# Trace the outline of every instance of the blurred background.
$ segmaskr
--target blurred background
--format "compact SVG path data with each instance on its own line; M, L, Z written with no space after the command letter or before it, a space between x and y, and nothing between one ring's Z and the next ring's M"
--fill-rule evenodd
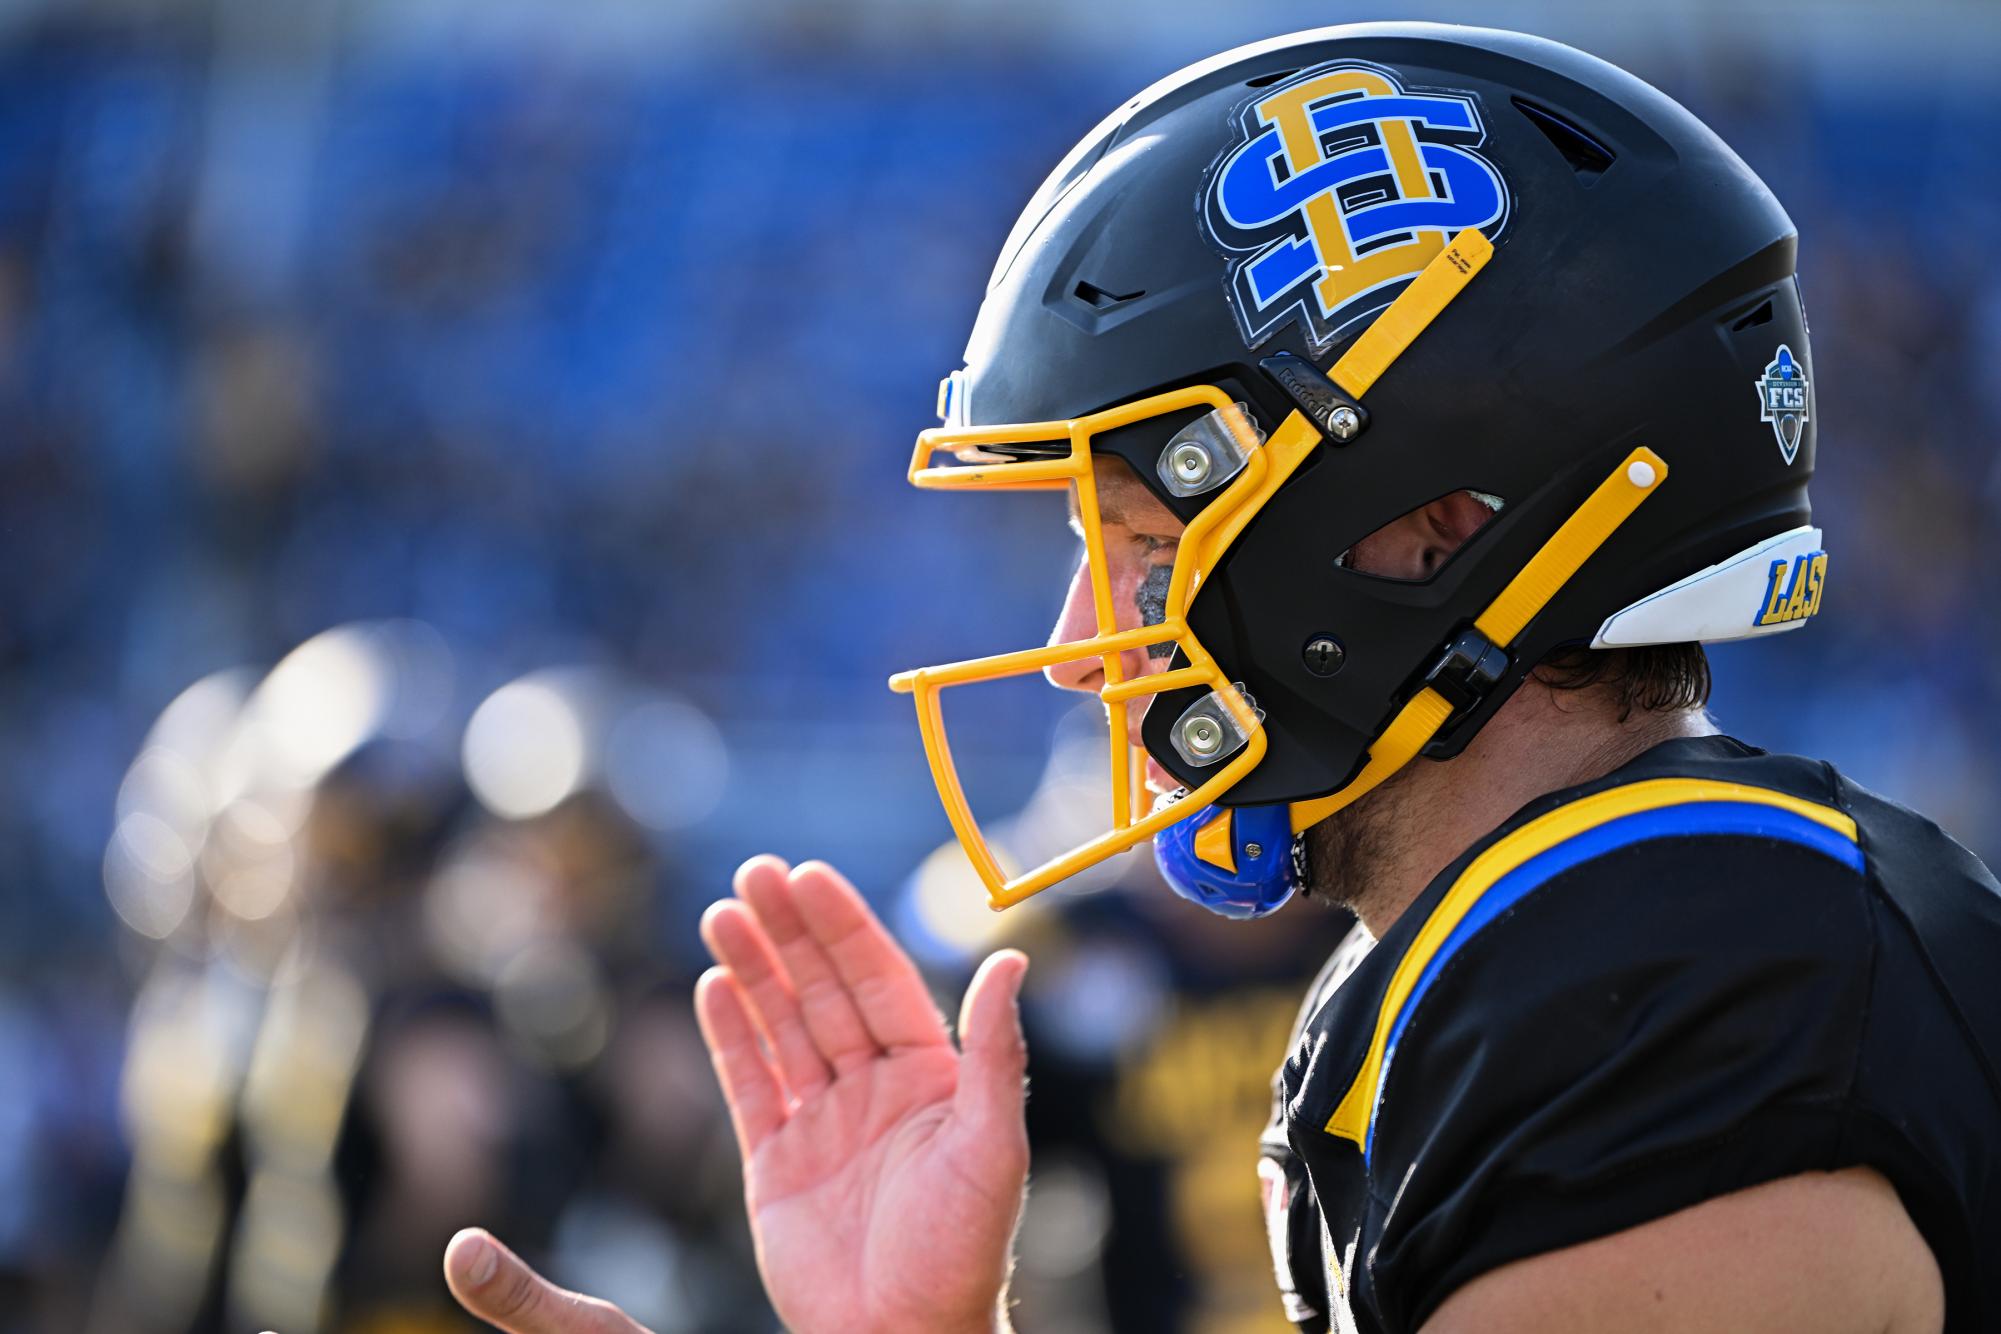
M1038 1181L1021 1245L1024 1330L1276 1331L1252 1150L1298 994L1346 925L1311 906L1247 927L1180 910L1137 857L997 921L963 879L892 669L1041 643L1077 549L1054 498L919 496L901 478L1015 212L1066 148L1120 100L1187 61L1253 38L1349 18L1428 17L1526 27L1623 62L1705 115L1772 184L1800 224L1822 446L1813 496L1839 570L1828 614L1806 633L1714 652L1720 724L1755 743L1825 755L1994 859L2001 851L2001 608L1989 572L2001 535L2001 374L2000 7L1984 2L1314 4L1140 0L5 0L0 5L0 564L0 1331L457 1331L436 1267L453 1228L489 1223L562 1281L613 1298L661 1332L771 1330L751 1268L729 1138L688 1011L699 912L751 851L829 858L864 885L949 994L999 938L1029 947ZM1098 816L1103 724L1033 683L965 693L950 721L973 796L1024 858L1044 855Z

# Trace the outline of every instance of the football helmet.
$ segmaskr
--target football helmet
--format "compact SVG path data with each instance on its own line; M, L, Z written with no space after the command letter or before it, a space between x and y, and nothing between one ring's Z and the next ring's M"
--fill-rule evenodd
M1551 649L1721 640L1794 629L1817 611L1827 563L1806 500L1814 453L1810 350L1794 272L1796 231L1768 188L1715 134L1670 98L1621 69L1561 44L1516 33L1411 22L1326 27L1233 50L1174 74L1114 111L1063 160L1030 202L999 256L961 368L940 385L941 426L920 434L908 478L931 490L1073 489L1098 626L1091 638L896 674L891 687L911 694L945 809L994 906L1003 907L1151 837L1176 888L1233 916L1269 911L1299 880L1297 836L1416 758L1456 755ZM1112 812L1105 832L1041 866L1010 874L969 812L942 720L944 688L1098 658L1111 725ZM1116 457L1185 525L1163 601L1143 625L1121 629L1106 573L1095 470ZM1495 512L1461 549L1421 580L1394 580L1351 569L1344 554L1384 524L1460 490L1476 493ZM1184 789L1150 805L1124 715L1144 703L1143 747ZM1120 655L1167 649L1165 669L1131 677Z

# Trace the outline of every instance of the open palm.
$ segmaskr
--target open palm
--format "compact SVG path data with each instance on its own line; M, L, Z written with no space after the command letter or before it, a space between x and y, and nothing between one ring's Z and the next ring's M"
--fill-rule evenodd
M702 934L719 962L697 985L697 1011L729 1104L745 1163L746 1193L762 1276L778 1313L796 1333L918 1330L935 1334L994 1329L1027 1167L1022 1084L1025 1056L1014 1001L1027 960L1011 950L989 958L967 991L956 1049L913 964L846 881L822 863L791 869L774 857L748 861L736 877L737 898L711 907Z

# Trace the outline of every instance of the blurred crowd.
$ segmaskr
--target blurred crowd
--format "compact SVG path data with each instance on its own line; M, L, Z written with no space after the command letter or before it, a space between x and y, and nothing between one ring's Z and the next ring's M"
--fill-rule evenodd
M922 497L899 484L909 442L957 355L999 242L1042 173L1119 98L1201 51L1138 47L1109 62L1059 45L933 51L755 31L642 54L356 36L332 22L340 7L221 4L40 17L0 42L0 836L11 871L0 924L0 1331L457 1330L435 1275L444 1237L475 1220L666 1333L770 1329L750 1267L731 1151L685 1000L701 958L692 923L748 852L827 857L868 888L950 994L972 958L1002 937L1030 947L1038 1181L1022 1243L1024 1328L1229 1333L1277 1328L1255 1214L1254 1141L1297 994L1345 927L1331 914L1235 927L1166 899L1140 857L995 923L939 844L947 836L892 669L1042 642L1076 546L1045 499ZM1714 653L1719 723L1756 744L1816 753L1929 814L1992 861L2001 844L2001 603L1985 581L2001 529L2001 272L1986 241L2001 223L2001 93L1902 78L1860 82L1716 35L1677 49L1606 49L1707 116L1772 184L1800 225L1822 451L1813 498L1834 559L1828 613L1805 632ZM976 805L1003 812L1026 855L1095 804L1096 723L1033 683L951 720Z

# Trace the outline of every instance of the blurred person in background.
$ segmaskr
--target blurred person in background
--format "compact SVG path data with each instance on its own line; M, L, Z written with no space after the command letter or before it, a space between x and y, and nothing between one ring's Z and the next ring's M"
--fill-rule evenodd
M1028 1133L1036 1156L1035 1187L1028 1197L1013 1292L1019 1325L1030 1330L1076 1328L1226 1334L1270 1329L1273 1308L1256 1173L1246 1171L1245 1145L1256 1142L1270 1113L1273 1070L1282 1062L1299 1001L1351 924L1345 913L1315 914L1305 920L1227 922L1169 893L1153 876L1132 875L1114 891L1069 898L994 935L991 946L1017 948L1035 961L1036 984L1023 995L1023 1025L1029 1052ZM1049 1306L1067 1295L1090 1316L1071 1324L1051 1318ZM1081 1294L1050 1291L1063 1278L1086 1286Z
M423 740L439 719L419 658L429 645L415 625L353 625L313 638L250 689L242 672L209 677L179 696L155 725L128 775L106 863L106 889L124 921L159 951L135 1009L125 1073L125 1112L135 1154L124 1211L91 1324L103 1330L225 1328L266 1315L318 1324L349 1220L340 1157L377 997L422 965L407 946L407 905L454 807L455 783Z
M1151 863L1126 857L1084 873L1039 912L994 914L956 841L923 860L889 918L946 998L963 991L975 964L995 948L1018 948L1036 959L1037 984L1024 995L1023 1022L1030 1050L1028 1129L1037 1164L1011 1290L1020 1324L1034 1330L1184 1331L1207 1334L1270 1329L1274 1315L1257 1178L1244 1170L1244 1146L1257 1140L1270 1113L1273 1069L1283 1060L1299 999L1352 924L1343 911L1252 922L1227 921L1170 893ZM1106 783L1103 709L1086 706L1067 714L1057 729L1047 767L1023 808L997 826L1011 864L1032 865L1089 835Z
M125 923L158 950L134 1011L125 1072L125 1113L135 1155L122 1220L98 1292L91 1328L171 1331L233 1328L263 1320L320 1328L365 1189L354 1155L365 1139L364 1069L383 1032L381 1005L435 974L413 929L419 889L465 799L441 725L448 667L434 632L409 621L340 627L303 644L253 687L241 671L205 679L178 697L152 729L124 784L121 817L106 856L106 888Z
M439 1241L480 1209L477 1198L432 1175L442 1149L462 1142L467 1128L500 1111L516 1116L504 1154L505 1211L524 1220L527 1241L564 1271L611 1293L662 1330L750 1331L769 1323L748 1253L727 1125L706 1082L702 1045L685 1002L689 976L659 955L651 930L661 888L680 878L638 815L660 816L664 804L712 796L689 788L718 776L701 761L710 728L695 710L661 692L634 689L602 669L539 671L500 687L473 711L462 746L466 775L486 815L454 840L425 895L423 934L446 972L479 995L513 1072L499 1096L430 1097L433 1061L421 1040L400 1061L407 1080L386 1090L410 1128L396 1156L408 1167L378 1205L384 1231L373 1243L377 1265L447 1328L434 1258ZM637 731L679 763L679 774L639 792L619 762Z
M478 710L463 749L450 723L451 660L433 631L408 622L344 627L312 639L245 694L241 672L201 682L167 710L132 769L106 872L114 903L159 952L134 1014L124 1093L134 1159L124 1212L90 1327L108 1331L309 1330L398 1331L463 1328L439 1284L434 1255L466 1218L505 1215L538 1250L611 1292L664 1329L756 1329L760 1304L746 1255L728 1142L684 997L688 980L654 961L643 930L661 866L635 823L575 758L554 788L520 789L558 769L605 689L578 672L541 691L542 711Z

